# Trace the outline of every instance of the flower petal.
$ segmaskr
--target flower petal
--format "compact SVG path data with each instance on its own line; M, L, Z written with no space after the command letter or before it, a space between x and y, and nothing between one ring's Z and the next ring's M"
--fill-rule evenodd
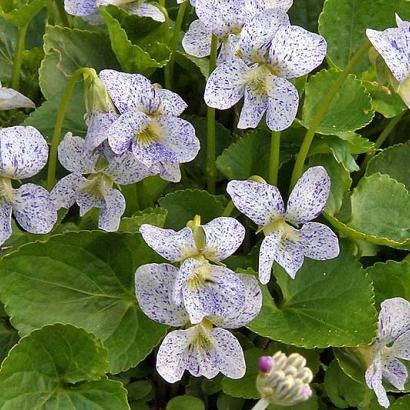
M128 11L132 14L142 17L147 17L151 18L155 21L161 22L165 22L165 17L161 10L157 7L149 3L137 4L132 3L127 6Z
M212 36L212 31L207 28L198 18L192 22L182 41L183 49L184 47L185 52L193 56L200 58L206 57L210 55L211 44Z
M95 164L98 158L98 154L84 150L85 140L77 136L74 136L68 132L58 146L58 157L61 164L64 168L71 172L79 174L88 174L94 171Z
M192 332L190 328L186 330L178 330L170 332L164 339L158 351L156 361L156 368L161 377L169 383L175 383L181 379L187 366L187 351L190 344L190 336Z
M406 382L408 377L408 373L405 365L395 358L390 358L383 362L383 367L382 371L383 377L389 381L393 386L399 390L404 390L404 386Z
M381 303L381 309L379 315L379 327L377 341L386 345L394 341L401 335L410 330L410 303L406 300L397 296L396 298L387 299Z
M262 242L259 255L259 278L262 284L267 284L270 279L273 262L276 261L281 266L282 266L289 276L294 279L298 270L300 269L303 264L304 257L303 254L303 245L298 241L287 239L282 237L281 233L277 232L274 232L267 236L266 236ZM293 230L296 236L298 234L296 230L292 228L288 228Z
M254 319L259 313L262 306L262 293L259 284L255 277L249 274L237 274L244 284L245 290L245 301L242 308L229 317L219 318L213 318L213 323L217 326L230 329L243 327Z
M64 0L64 7L67 13L71 15L78 16L87 16L95 14L99 14L97 9L95 0Z
M190 256L197 254L192 232L190 228L185 228L177 232L170 229L165 229L146 224L143 224L140 228L140 232L142 235L145 242L160 255L171 262L183 261L182 260Z
M160 104L158 110L161 114L166 115L179 116L185 111L188 106L184 100L177 94L173 92L166 89L156 89L156 92L160 101Z
M214 348L217 353L217 362L214 366L223 374L228 377L234 379L240 379L245 375L246 367L243 350L238 340L227 330L220 328L215 328L211 331L211 335L214 339Z
M287 205L286 219L298 224L305 223L318 217L325 207L330 191L330 178L326 170L321 166L316 166L308 169L298 181L291 193Z
M76 201L79 188L88 180L81 175L75 174L69 174L57 182L50 194L50 197L56 209L66 208L67 209L74 205Z
M57 212L50 196L49 192L42 187L34 184L28 183L15 190L15 202L13 205L13 213L17 221L22 228L31 233L42 234L50 232L57 220Z
M326 56L327 48L327 44L324 38L318 34L312 33L298 26L282 26L276 33L270 49L270 63L279 70L281 77L290 78L295 78L303 76L309 73L321 64Z
M48 157L48 145L44 138L37 129L30 126L15 126L12 127L0 129L0 176L16 179L22 179L31 177L35 175L46 165Z
M380 360L380 356L377 361L372 364L366 371L365 375L366 383L370 389L374 390L380 405L386 408L388 408L390 404L386 391L382 384L382 372Z
M261 0L264 4L266 8L273 9L277 9L286 12L291 8L293 4L293 0Z
M28 98L14 89L2 87L0 86L0 111L13 109L18 108L35 108L35 104Z
M208 80L206 86L204 98L207 105L214 108L221 109L227 109L233 106L243 97L245 90L245 74L251 70L240 58L233 58L233 59L220 65L213 71Z
M207 261L199 260L190 258L185 261L180 268L176 281L174 290L175 302L179 303L179 288L181 291L182 299L190 318L190 322L194 324L199 323L206 317L223 317L230 316L242 308L245 300L245 289L243 283L235 273L224 267L209 264ZM206 271L205 279L201 276L203 271Z
M144 113L135 111L128 111L120 116L116 121L114 121L107 131L108 137L108 142L112 150L117 154L122 154L129 149L134 138L138 134L147 127L150 122L150 118Z
M366 30L366 34L373 46L379 53L382 57L392 73L399 83L408 78L410 70L410 61L408 57L410 40L410 32L404 27L392 28L382 31L371 30L371 29Z
M87 133L85 137L84 150L88 151L92 151L101 145L108 137L108 130L112 123L118 118L118 114L112 111L108 112L95 112L90 115L87 119L87 127L88 125Z
M154 174L159 174L161 178L167 181L172 182L176 182L174 183L180 182L181 178L181 172L179 163L175 163L167 161L163 161L154 165L149 170Z
M325 260L332 259L338 256L340 251L339 246L338 239L336 235L328 226L314 222L310 222L305 224L304 224L301 230L301 239L304 249L304 255L312 259L319 260Z
M267 83L268 104L266 122L269 128L273 131L282 131L290 127L296 117L299 104L299 95L295 86L286 79L278 77L272 75L267 78Z
M94 195L87 191L86 187L90 185L90 180L86 180L84 184L80 186L76 197L76 201L80 209L80 216L83 216L93 208L99 208L101 209L104 205L104 199L99 197L94 196Z
M206 236L206 246L203 252L207 259L217 262L221 261L232 255L241 245L245 236L245 229L242 224L233 218L227 217L221 217L215 219L208 223L202 226Z
M189 320L185 308L177 306L172 299L172 293L178 269L169 264L146 264L138 268L135 275L135 282L136 296L141 310L151 319L160 323L175 327L184 326Z
M105 202L101 208L98 226L99 228L108 232L116 232L119 228L121 217L125 211L126 205L125 198L119 190L115 189L110 189L105 192L104 198Z
M392 346L390 351L391 355L399 359L410 360L410 330L409 330L399 336L394 342Z
M12 210L12 206L6 202L2 202L0 206L0 245L1 245L10 237L12 233L11 218Z
M256 128L259 124L263 117L268 107L268 96L265 94L261 94L256 92L248 86L245 90L244 99L244 103L241 112L239 121L237 126L239 129Z
M272 220L284 215L285 210L283 201L280 193L277 187L264 183L252 181L239 181L236 180L228 182L227 191L236 207L238 210L247 216L259 226L264 226L270 223Z

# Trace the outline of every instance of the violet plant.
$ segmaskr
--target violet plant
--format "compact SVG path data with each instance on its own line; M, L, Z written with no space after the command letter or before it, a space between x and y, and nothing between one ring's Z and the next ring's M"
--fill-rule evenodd
M410 408L410 261L409 127L410 87L410 9L407 0L381 0L372 3L347 0L315 0L307 2L287 0L164 0L154 1L32 0L0 3L0 217L0 409L118 410L233 409L237 410L356 408L360 410Z

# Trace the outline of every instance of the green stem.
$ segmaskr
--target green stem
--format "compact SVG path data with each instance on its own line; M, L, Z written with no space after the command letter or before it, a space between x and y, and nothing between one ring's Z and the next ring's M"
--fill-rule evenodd
M88 68L80 68L73 73L69 79L64 91L63 97L56 116L56 120L51 142L51 145L49 157L47 181L47 186L48 190L51 190L55 184L56 176L58 146L61 138L61 133L65 116L73 90L77 81L84 75L88 74L95 75L95 70Z
M215 108L209 107L207 109L207 161L208 183L208 189L210 193L215 193L216 187L217 168L216 167L216 112ZM213 72L216 67L217 60L218 44L218 40L216 36L212 34L211 50L209 64L209 75Z
M64 8L63 0L56 0L57 9L58 11L61 22L62 23L64 27L70 28L70 23L67 15Z
M159 5L164 8L166 8L166 0L159 0Z
M298 154L296 160L292 176L290 189L292 189L302 174L305 161L316 132L329 109L333 100L336 96L341 86L355 67L361 60L366 52L367 53L370 47L370 43L366 41L366 42L354 55L347 66L345 68L340 74L336 81L322 100L312 120L309 128L306 133Z
M53 4L53 0L47 0L47 24L50 25L54 25L54 15Z
M223 217L229 217L232 213L235 208L234 202L230 201L229 202L225 208L222 214Z
M165 68L165 83L167 89L172 89L172 82L174 71L175 62L176 56L176 51L185 15L189 2L188 0L184 1L179 7L179 8L173 34L170 45L171 53L170 61Z
M19 90L20 80L21 69L23 60L23 54L25 47L25 43L28 26L28 24L23 26L19 27L15 54L14 58L12 74L11 83L11 88L16 89L14 90Z
M276 186L278 182L278 176L280 161L280 139L281 135L280 132L272 132L271 137L271 148L270 152L269 171L269 177L268 182L272 185Z

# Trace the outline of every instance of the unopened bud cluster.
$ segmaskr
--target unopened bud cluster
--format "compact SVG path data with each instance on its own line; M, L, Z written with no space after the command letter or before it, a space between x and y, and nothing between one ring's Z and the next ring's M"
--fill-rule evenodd
M257 379L257 388L262 398L271 403L276 405L287 406L292 406L307 400L311 397L312 393L309 383L312 381L313 375L310 369L306 367L306 361L304 357L296 353L293 353L287 357L284 353L279 351L271 357L265 355L259 359L259 368L260 372Z

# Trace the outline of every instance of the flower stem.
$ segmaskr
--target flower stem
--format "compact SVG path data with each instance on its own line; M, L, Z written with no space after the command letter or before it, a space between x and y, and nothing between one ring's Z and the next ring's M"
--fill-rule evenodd
M23 54L25 47L25 43L28 26L28 24L19 27L16 47L13 65L12 75L11 82L11 89L19 90L21 69L23 60Z
M355 67L361 60L365 53L367 53L370 47L370 43L366 41L366 43L355 53L350 61L343 71L342 71L337 79L323 99L316 112L311 122L311 124L305 135L304 140L297 156L292 176L290 189L292 189L302 174L305 161L316 132L329 109L333 100L336 96L341 86Z
M262 398L261 398L252 409L253 410L266 410L270 403L266 400Z
M272 185L277 185L278 181L278 176L280 161L280 141L281 133L273 131L271 135L271 148L270 152L269 171L269 175L268 182Z
M216 112L215 108L209 107L207 109L207 161L208 183L208 189L210 193L215 193L217 172L216 163ZM216 36L212 34L211 50L209 64L209 75L213 72L216 67L218 46L218 40Z
M189 2L190 1L184 1L179 7L179 8L173 34L170 45L171 53L170 61L165 68L165 84L167 89L172 89L172 82L174 71L175 61L176 55L176 51L185 15Z
M166 8L166 0L159 0L159 4L162 8Z
M47 186L48 190L51 190L55 184L56 174L58 146L61 138L61 133L65 116L73 90L77 81L84 75L96 75L95 70L88 68L79 68L73 73L69 79L64 91L63 97L56 116L56 120L51 142L51 145L49 157L47 181Z
M64 27L70 28L70 23L67 15L64 8L63 0L56 0L56 3L58 12L61 22Z
M229 217L232 213L235 208L233 201L229 201L224 210L222 214L223 217Z

